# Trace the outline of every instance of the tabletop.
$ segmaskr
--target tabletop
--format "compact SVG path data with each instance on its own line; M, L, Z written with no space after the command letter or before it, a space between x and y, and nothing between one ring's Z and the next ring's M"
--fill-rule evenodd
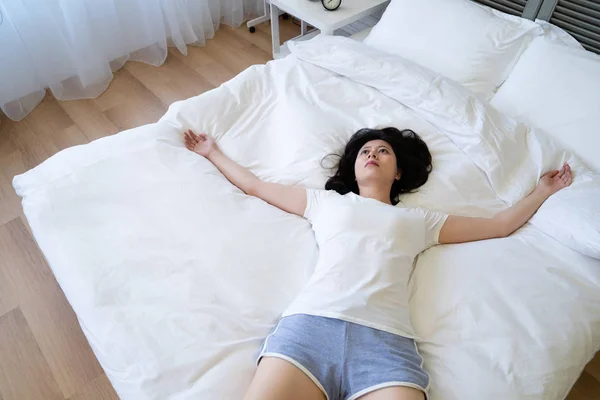
M271 4L299 19L304 21L318 29L326 31L333 31L369 15L379 8L384 8L390 0L343 0L339 8L333 11L328 11L322 6L321 1L299 0L270 0Z

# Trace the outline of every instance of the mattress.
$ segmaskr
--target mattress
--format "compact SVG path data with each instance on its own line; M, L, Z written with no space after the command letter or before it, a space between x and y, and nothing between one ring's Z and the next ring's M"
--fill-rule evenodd
M464 215L491 216L508 205L490 183L488 173L451 130L446 130L436 117L452 115L452 97L442 90L431 90L429 97L398 100L380 87L396 61L372 56L378 70L362 69L363 43L337 37L334 48L308 42L287 58L252 67L210 92L172 105L160 121L62 151L13 181L34 235L107 376L122 399L241 399L254 373L255 361L263 340L288 305L302 289L317 262L318 250L309 222L241 192L227 181L210 162L184 148L182 132L187 129L212 134L226 154L267 181L321 188L330 172L326 155L340 150L358 128L394 126L418 131L431 149L435 166L428 182L419 191L401 197L402 204ZM563 399L600 344L600 261L574 251L530 223L508 238L434 247L419 255L409 285L411 318L426 370L432 377L431 399ZM405 72L417 83L438 89L443 79L425 79L419 67ZM342 71L350 67L372 80L367 82Z

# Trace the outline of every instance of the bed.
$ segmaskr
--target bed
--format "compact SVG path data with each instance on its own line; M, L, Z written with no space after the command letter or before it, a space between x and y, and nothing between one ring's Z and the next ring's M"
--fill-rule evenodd
M435 167L428 182L419 191L401 196L402 206L419 206L462 215L490 216L528 194L544 171L569 161L576 181L545 204L531 221L509 238L433 247L419 256L409 284L411 319L431 382L430 399L563 399L600 344L600 164L585 148L598 143L586 130L576 142L563 139L564 118L539 127L546 119L542 112L522 113L522 106L511 107L515 94L525 90L520 76L528 73L518 62L536 39L581 58L573 38L552 28L476 6L460 4L453 12L507 20L513 45L485 53L477 42L454 49L483 57L468 77L463 69L435 71L445 60L427 58L408 42L402 56L376 45L377 36L386 36L385 15L364 42L338 37L321 37L293 45L290 57L250 68L215 90L174 104L158 122L64 150L12 181L36 240L73 309L92 348L119 396L124 399L240 399L252 378L261 342L311 274L319 253L308 221L283 212L236 189L206 160L186 150L181 134L187 128L212 134L225 153L265 180L322 189L329 172L323 156L339 150L357 128L396 126L418 131L431 149ZM591 111L568 120L571 129L583 119L598 119L593 95ZM435 0L397 1L415 7ZM488 61L495 69L480 68Z

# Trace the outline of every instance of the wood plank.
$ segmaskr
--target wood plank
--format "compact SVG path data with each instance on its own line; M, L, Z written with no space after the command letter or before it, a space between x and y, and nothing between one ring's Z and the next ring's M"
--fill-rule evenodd
M20 151L16 150L9 154L4 156L0 156L0 225L12 220L20 214L22 209L21 204L21 199L16 193L12 185L12 178L26 169L23 162Z
M4 179L7 182L11 183L15 175L21 174L27 171L28 169L26 165L22 154L20 150L16 150L1 157L0 158L0 180Z
M0 157L2 157L13 152L17 150L17 147L11 139L9 130L10 131L16 123L12 121L5 117L0 121Z
M600 353L596 353L595 357L589 362L585 369L588 373L598 381L600 382ZM598 398L600 398L600 393L598 393Z
M282 43L299 35L301 31L300 26L293 23L292 18L287 19L289 20L284 20L280 17L279 23L280 31L280 39ZM270 21L256 26L257 31L261 31L271 37L271 25Z
M578 395L581 399L590 400L598 400L600 392L600 382L588 373L584 371L580 377L575 384L571 392L576 399Z
M8 135L19 151L24 170L18 172L21 173L35 167L47 159L49 155L38 139L36 135L26 122L22 121L8 126Z
M225 65L219 62L203 51L198 47L193 47L188 50L188 54L186 57L176 49L169 49L169 57L177 58L182 62L191 68L213 86L216 87L234 77L236 73L232 71Z
M74 121L70 118L58 104L58 102L52 95L47 95L37 107L20 122L28 124L31 129L37 134L51 136L53 132L61 131L75 124Z
M15 284L11 277L5 273L4 269L0 267L0 316L5 314L12 310L16 309L18 306L18 288ZM1 351L0 353L0 359L3 358Z
M252 64L264 64L272 59L272 55L270 50L264 50L260 47L256 45L240 34L236 34L232 28L224 27L218 33L222 41L226 43L238 56L243 55Z
M3 400L18 400L35 399L54 400L63 399L57 384L48 365L35 340L20 309L18 308L0 317L0 354L2 354L2 362L0 362L0 395Z
M103 112L113 107L131 105L137 100L156 102L157 100L143 85L124 68L113 73L113 78L107 90L98 97L91 100L98 109Z
M54 140L56 135L75 124L59 105L55 99L51 96L46 96L42 101L22 122L28 125L31 130L34 134L38 145L42 146L48 156L49 157L55 154L62 149Z
M8 222L18 217L21 211L21 205L20 198L16 194L10 184L6 182L0 181L0 204L2 205L0 208L0 225Z
M215 87L199 75L191 68L176 57L167 57L165 63L159 68L147 64L136 62L130 62L125 65L126 69L147 88L159 98L167 108L173 102L193 97Z
M36 244L28 233L19 218L16 218L0 227L0 267L15 283L19 287L23 300L32 297L37 297L39 292L43 293L47 291L47 287L55 284L54 278Z
M258 55L256 53L249 52L238 44L231 41L230 38L233 36L226 32L229 27L222 27L216 34L214 39L208 42L207 45L200 49L204 53L208 55L218 63L229 66L227 68L237 74L252 65L267 62L270 58L270 54L261 51Z
M15 175L21 174L28 169L25 165L21 152L17 150L5 156L0 156L0 225L9 221L22 214L21 198L16 193L12 185L12 181Z
M271 23L267 22L254 27L256 28L255 33L250 33L249 30L244 26L242 30L238 28L233 30L236 34L244 38L249 42L253 43L267 53L271 55L272 49L272 45L270 29L270 24ZM281 26L286 25L288 21L283 20L279 21ZM261 29L261 27L267 27L268 30ZM285 28L281 28L280 31L287 29ZM298 35L300 32L299 27L298 29Z
M63 150L70 147L85 144L87 144L89 141L77 125L72 125L67 128L57 132L52 132L51 139L53 143L59 150Z
M104 113L109 120L122 131L135 128L140 126L157 122L160 118L166 112L166 108L156 112L147 110L147 109L135 107L131 108L127 106L115 106Z
M566 399L567 400L587 400L585 396L581 394L578 390L574 389L572 389L570 393L568 395Z
M57 284L52 290L47 291L44 295L34 299L30 298L22 301L21 307L35 337L46 359L65 398L70 396L77 392L89 382L104 373L80 327L74 312Z
M102 375L90 382L83 388L77 393L73 396L68 399L71 400L119 400L117 395L106 375L102 373Z
M245 26L234 29L223 27L217 32L215 39L208 41L206 46L202 47L189 46L187 56L182 55L176 48L170 48L169 57L177 58L192 69L215 87L232 78L252 64L263 63L271 59L271 46L270 25L267 23L259 25L262 29L257 29L255 33L250 33ZM290 21L281 21L283 39L286 40L299 34L301 29ZM229 44L234 45L222 52L224 46ZM227 32L231 32L240 38L233 38ZM237 43L230 43L233 39ZM234 55L230 59L228 55Z
M115 77L111 83L108 90L99 97L93 100L97 107L102 110L107 119L119 130L131 129L138 126L156 122L166 111L166 106L148 89L131 74L125 67L115 73Z
M78 100L76 101L65 101L59 102L60 106L77 125L90 142L91 141L117 133L119 130L102 112L97 106L95 102L91 100Z
M20 219L20 217L0 227L0 266L5 274L9 276L19 290L19 303L23 314L27 320L31 331L54 376L59 388L65 397L71 396L87 383L102 374L103 372L83 334L76 318L39 249Z

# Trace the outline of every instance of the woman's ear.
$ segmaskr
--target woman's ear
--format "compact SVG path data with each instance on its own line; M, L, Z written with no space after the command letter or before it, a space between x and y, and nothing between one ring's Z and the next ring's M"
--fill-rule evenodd
M398 171L395 179L398 181L402 178L401 177L402 172L403 171L399 170Z

